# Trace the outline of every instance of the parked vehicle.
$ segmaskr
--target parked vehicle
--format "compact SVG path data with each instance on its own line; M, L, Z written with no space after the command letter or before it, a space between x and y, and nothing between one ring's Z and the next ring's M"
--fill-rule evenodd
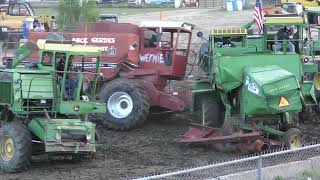
M129 5L130 4L141 5L149 4L160 5L170 4L174 4L174 0L128 0Z
M302 8L311 7L318 7L320 5L320 1L318 0L281 0L279 1L283 4L284 3L302 3L300 4L304 7Z
M114 4L120 2L117 0L95 0L97 4Z
M263 9L263 13L266 15L284 14L297 14L296 8L296 4L294 3L283 3L279 5L274 6L276 7L271 7L265 8Z
M181 6L184 7L191 7L192 6L199 7L199 0L182 0L181 2Z
M21 31L22 26L24 22L25 21L30 19L34 26L35 24L40 23L44 30L48 31L52 31L56 29L55 20L54 16L36 16L34 11L30 3L24 2L10 2L7 7L8 7L7 10L1 13L0 24L0 34L5 35L7 31Z

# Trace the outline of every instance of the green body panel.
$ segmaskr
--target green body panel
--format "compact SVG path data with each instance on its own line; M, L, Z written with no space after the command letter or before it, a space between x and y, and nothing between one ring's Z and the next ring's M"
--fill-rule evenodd
M52 99L54 98L53 89L53 76L47 73L45 74L38 73L40 74L30 73L20 73L21 84L20 86L22 89L22 98L25 99Z
M241 99L240 106L242 110L242 114L244 114L250 117L255 115L274 114L291 111L301 111L302 108L300 95L299 86L295 76L291 73L277 66L264 66L260 67L255 67L245 68L244 73L245 78L245 83L242 89L241 93ZM281 98L286 98L290 105L285 107L279 107L279 103Z
M301 90L303 94L303 96L307 96L305 97L311 96L311 92L310 92L313 86L314 86L313 82L308 82L310 83L303 83L301 86Z
M58 151L66 152L83 152L81 151L88 152L86 151L92 152L96 152L95 145L95 124L87 121L82 121L79 119L53 119L39 118L35 118L28 123L28 126L31 132L38 138L45 143L45 152L53 152L51 151L60 152Z
M303 72L318 72L318 65L314 63L304 63L303 66Z
M264 43L265 39L262 36L258 35L254 35L250 36L247 36L247 46L253 48L255 48L257 52L262 52L264 49Z
M192 97L189 108L191 112L195 111L201 107L202 98L209 98L210 95L213 95L215 90L214 87L210 81L211 80L205 79L207 80L196 80L195 86L193 91L192 89Z
M240 86L243 82L243 70L245 67L252 66L271 65L275 64L284 69L292 73L297 79L299 82L301 79L301 62L299 56L295 54L291 55L286 55L264 54L249 54L251 55L228 56L222 56L217 59L218 64L216 68L215 75L215 81L217 85L227 92Z
M12 92L12 88L13 74L12 72L0 72L0 103L3 104L11 104L13 96Z
M60 113L67 114L80 114L97 113L106 113L106 108L105 104L92 102L78 101L64 101L56 104L56 108Z

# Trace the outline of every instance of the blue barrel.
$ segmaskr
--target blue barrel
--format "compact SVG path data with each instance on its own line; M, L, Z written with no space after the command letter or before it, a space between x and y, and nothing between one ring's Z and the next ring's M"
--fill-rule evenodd
M238 5L236 0L232 0L232 3L233 11L238 11Z
M28 39L29 33L29 29L26 23L23 23L22 30L23 28L23 34L22 34L24 39Z

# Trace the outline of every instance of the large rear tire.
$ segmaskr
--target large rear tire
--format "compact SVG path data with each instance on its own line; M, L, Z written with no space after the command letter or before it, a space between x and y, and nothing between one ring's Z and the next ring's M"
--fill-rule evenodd
M146 121L148 116L150 107L149 100L148 96L143 87L133 80L121 78L112 81L106 84L102 90L100 94L100 98L106 103L107 107L107 111L102 122L110 129L119 130L129 130L142 124Z
M223 126L224 118L224 108L219 98L209 98L209 97L202 100L202 105L201 109L202 115L202 122L204 122L204 125L213 127L217 128L221 128Z
M31 133L25 125L18 123L10 123L5 125L0 128L0 171L6 173L19 172L25 170L29 168L31 164L32 146L32 140Z

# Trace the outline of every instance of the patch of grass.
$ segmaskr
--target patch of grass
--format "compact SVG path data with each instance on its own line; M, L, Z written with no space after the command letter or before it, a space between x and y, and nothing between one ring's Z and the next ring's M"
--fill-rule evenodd
M168 11L177 10L177 9L170 7L150 7L146 8L138 7L133 8L128 7L126 8L108 7L99 7L99 13L110 14L116 14L119 16L123 16L130 15L147 13L152 12ZM34 9L37 15L42 15L57 16L57 12L56 8L50 7L34 7Z
M280 176L277 176L272 179L274 180L284 180L286 179Z
M291 175L285 178L286 177L278 176L274 177L273 180L281 180L292 179L293 176L295 180L306 180L307 178L311 178L312 180L316 180L320 179L320 171L318 170L306 170L296 175Z
M320 171L318 170L306 170L302 173L301 177L302 175L301 179L305 179L309 177L314 180L316 179L320 179Z

